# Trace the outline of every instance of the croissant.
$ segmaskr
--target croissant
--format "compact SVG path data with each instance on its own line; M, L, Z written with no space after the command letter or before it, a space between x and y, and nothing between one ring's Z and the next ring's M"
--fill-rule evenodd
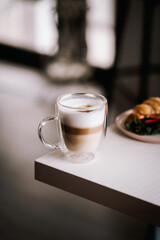
M125 120L125 126L128 130L142 135L146 134L150 135L151 134L155 134L160 132L160 98L158 97L150 97L150 98L146 100L141 104L135 106L132 111L127 117Z

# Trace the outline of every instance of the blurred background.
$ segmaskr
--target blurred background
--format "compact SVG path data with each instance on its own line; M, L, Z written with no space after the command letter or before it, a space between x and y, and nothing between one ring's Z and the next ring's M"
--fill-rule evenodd
M49 152L39 141L37 133L37 126L43 118L54 113L54 106L56 98L61 94L73 92L83 92L100 93L107 97L109 104L109 110L108 125L113 124L117 115L131 108L136 104L151 96L160 96L160 0L154 0L59 0L0 0L0 120L0 190L1 194L0 201L0 239L4 240L35 239L52 239L61 240L66 239L89 240L120 239L127 240L152 239L148 234L148 224L110 209L34 180L34 160L39 157ZM56 141L57 137L51 132L52 124L45 128L45 135L48 141Z

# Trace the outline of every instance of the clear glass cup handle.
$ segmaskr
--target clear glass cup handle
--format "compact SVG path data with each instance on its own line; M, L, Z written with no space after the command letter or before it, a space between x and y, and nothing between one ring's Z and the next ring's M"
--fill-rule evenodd
M51 150L56 150L60 148L59 145L59 143L51 144L45 141L45 140L42 133L42 129L44 125L50 121L57 121L59 119L57 115L55 115L47 117L40 122L38 128L38 135L41 141L44 145L45 146L48 148L53 149Z

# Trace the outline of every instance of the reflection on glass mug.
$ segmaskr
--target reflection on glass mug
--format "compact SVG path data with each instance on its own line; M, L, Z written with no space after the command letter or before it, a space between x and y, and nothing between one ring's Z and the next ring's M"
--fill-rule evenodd
M38 127L38 134L41 141L45 146L53 150L59 149L63 152L67 159L76 162L87 162L95 158L95 153L100 145L100 144L106 133L107 123L108 108L107 99L103 96L98 94L76 93L68 94L58 97L55 107L56 114L52 116L47 117L41 121ZM43 136L42 131L43 126L50 121L55 121L58 123L57 125L59 137L59 142L54 144L49 143L45 141Z

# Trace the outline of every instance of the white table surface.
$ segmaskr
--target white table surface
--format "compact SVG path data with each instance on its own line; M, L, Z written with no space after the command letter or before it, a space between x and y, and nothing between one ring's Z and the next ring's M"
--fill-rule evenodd
M96 156L95 160L86 164L73 163L66 160L60 151L52 152L35 160L35 179L48 184L90 200L119 211L129 215L159 226L160 226L160 144L147 143L138 141L130 138L126 136L118 130L116 126L114 125L108 127L107 134L104 142Z

